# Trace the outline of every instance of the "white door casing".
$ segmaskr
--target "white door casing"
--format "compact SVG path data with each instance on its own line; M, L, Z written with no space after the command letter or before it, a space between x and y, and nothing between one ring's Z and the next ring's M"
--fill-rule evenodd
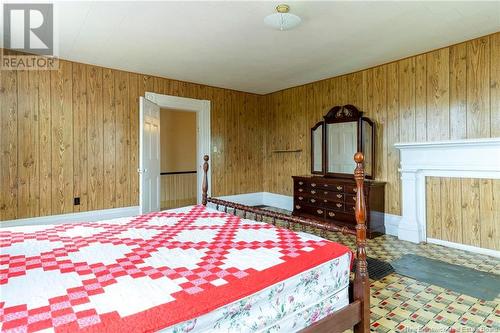
M140 97L140 134L139 175L140 196L139 201L141 214L158 211L160 210L160 118L160 107L156 104L143 97Z
M203 176L203 155L210 155L211 140L210 123L210 114L211 104L209 100L204 100L160 94L150 92L146 92L145 95L148 100L157 104L160 108L171 109L178 111L196 112L197 130L197 203L201 204L201 188ZM207 178L209 183L208 192L209 197L211 194L211 169L209 169Z

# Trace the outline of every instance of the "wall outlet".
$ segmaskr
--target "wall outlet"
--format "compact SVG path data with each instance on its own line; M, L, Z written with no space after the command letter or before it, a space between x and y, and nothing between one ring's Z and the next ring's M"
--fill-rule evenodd
M80 205L80 197L75 197L74 200L74 205Z

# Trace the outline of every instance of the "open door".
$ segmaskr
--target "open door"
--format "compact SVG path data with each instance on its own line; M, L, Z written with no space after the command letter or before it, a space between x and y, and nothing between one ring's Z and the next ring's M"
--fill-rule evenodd
M143 97L140 97L140 147L139 170L140 177L139 181L140 205L141 214L143 214L160 210L160 118L160 108L159 106Z

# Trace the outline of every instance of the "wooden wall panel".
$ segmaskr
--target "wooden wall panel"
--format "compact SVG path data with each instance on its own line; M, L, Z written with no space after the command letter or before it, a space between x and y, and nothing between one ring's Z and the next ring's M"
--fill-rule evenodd
M109 69L103 69L103 105L104 113L103 117L104 133L103 139L104 167L104 186L103 197L104 201L103 208L115 208L116 207L116 124L115 93L115 88L114 71Z
M161 209L168 209L181 207L196 204L197 200L197 174L176 174L172 175L161 175Z
M1 71L0 78L1 85L0 90L0 145L3 147L0 150L1 155L0 164L0 182L1 186L0 215L1 219L12 219L17 218L18 214L17 204L18 190L17 184L18 170L18 163L17 159L18 147L18 134L17 130L18 126L17 92L17 73L13 71Z
M51 164L52 180L52 214L60 214L73 212L73 190L74 186L73 171L73 159L74 155L73 144L72 83L72 62L60 61L58 70L51 71L51 114L52 158ZM23 95L19 98L26 98Z
M393 143L415 141L420 142L442 140L500 136L500 33L491 35L358 72L308 84L302 89L296 87L266 95L266 127L264 137L266 148L264 167L265 173L264 190L291 196L292 175L309 172L310 141L309 130L334 105L350 103L362 108L377 124L376 136L377 140L376 152L377 164L375 172L376 179L386 181L386 213L401 215L400 198L399 152L393 148ZM268 153L275 147L287 145L304 151L294 158L301 165L291 168L283 167L285 159ZM451 204L447 196L462 192L462 187L475 191L475 185L451 182L442 186L439 181L440 197L439 207ZM475 192L468 192L468 205L475 205ZM462 233L447 235L454 239L460 239ZM465 212L463 208L453 206L457 214ZM301 130L305 135L305 140L299 140ZM480 213L489 216L480 205ZM443 231L435 227L436 236ZM427 207L431 214L436 207ZM465 240L477 244L477 239ZM301 100L300 108L294 106ZM282 113L288 113L286 120Z
M109 69L66 61L62 61L58 71L0 72L0 220L129 206L138 205L139 109L139 96L144 96L145 91L211 100L211 117L212 147L218 151L211 154L211 169L213 178L212 193L217 196L262 191L263 177L263 141L262 96L184 82ZM80 197L80 206L73 205L73 197Z
M18 99L18 154L17 158L18 174L18 218L28 217L38 213L39 207L39 164L34 162L38 159L38 146L36 143L38 140L38 83L38 71L20 71L18 74L18 82L17 89L26 98Z
M102 87L103 82L102 69L94 66L87 66L87 79L86 83L87 89L88 121L87 135L88 141L88 210L94 210L103 209L104 205L104 179L103 136L104 132L103 95L103 91Z
M490 110L489 88L490 84L490 58L489 37L478 38L467 43L467 137L471 138L490 137L490 113L486 111Z
M87 131L88 131L87 122L87 66L82 64L74 63L73 68L72 80L73 84L72 100L73 104L73 143L74 151L73 160L74 164L73 169L74 170L73 177L74 186L73 191L73 197L80 197L80 205L74 205L74 212L88 211L88 199L87 182L88 162Z
M500 180L453 178L426 177L427 207L427 237L489 249L500 250L500 227L498 221L500 221Z

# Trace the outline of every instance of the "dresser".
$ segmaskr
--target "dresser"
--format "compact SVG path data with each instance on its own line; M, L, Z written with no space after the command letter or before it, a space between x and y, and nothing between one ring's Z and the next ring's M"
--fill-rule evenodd
M293 176L294 188L294 204L293 215L311 218L346 226L350 228L354 229L356 224L354 212L356 199L356 185L354 179L342 178L333 178L321 176ZM365 180L364 186L364 190L367 213L367 237L372 238L385 233L384 218L384 207L385 201L384 194L385 182L369 180Z

